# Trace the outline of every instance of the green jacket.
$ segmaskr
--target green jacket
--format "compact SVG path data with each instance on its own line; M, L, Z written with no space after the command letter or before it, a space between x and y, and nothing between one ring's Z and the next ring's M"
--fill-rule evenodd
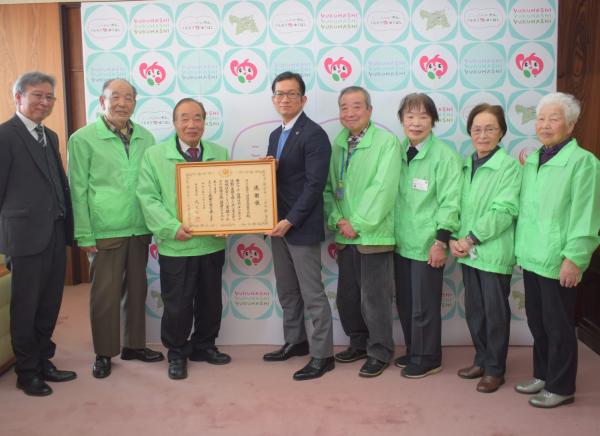
M538 169L540 150L529 155L525 162L520 199L520 212L516 229L516 244L515 251L517 262L522 268L547 278L558 279L561 265L565 258L571 260L582 272L587 269L592 255L600 242L598 234L600 227L600 162L593 154L579 147L574 138L550 160Z
M357 239L346 239L336 231L335 241L344 244L377 245L394 245L394 228L393 205L396 194L400 172L400 147L397 137L371 123L365 135L357 146L346 170L342 171L345 164L348 152L347 140L349 135L348 129L344 128L334 140L327 184L324 193L325 212L327 217L327 224L330 229L337 230L336 225L341 218L347 219L358 234ZM336 189L341 177L343 185L343 195L341 199L336 198Z
M151 148L147 151L143 159L137 195L142 205L142 209L148 226L154 235L157 243L159 253L168 256L178 257L204 255L225 249L225 240L211 236L195 236L189 240L183 241L176 240L175 236L181 224L177 217L176 164L187 162L177 149L174 135L170 139ZM228 152L225 148L207 141L202 141L203 152L202 161L223 161L228 160Z
M514 234L519 205L519 194L521 185L522 173L520 164L513 158L508 155L504 149L500 147L488 161L479 168L471 180L472 166L472 156L466 157L463 169L463 175L460 216L460 229L456 236L463 239L471 231L480 242L476 247L476 259L472 259L468 256L457 261L484 271L502 274L511 274L515 263L514 250Z
M145 150L156 142L150 132L138 124L133 123L133 131L129 147L129 158L121 140L106 127L102 117L98 117L96 121L81 128L71 135L68 144L68 168L75 223L75 236L79 246L94 246L97 239L150 234L145 222L136 193L140 166Z
M400 183L395 204L395 218L396 252L402 256L414 260L427 261L430 249L436 236L437 230L444 229L454 232L459 228L459 210L462 175L462 160L458 153L444 142L432 134L408 166L406 151L409 145L407 137L402 144L402 165Z

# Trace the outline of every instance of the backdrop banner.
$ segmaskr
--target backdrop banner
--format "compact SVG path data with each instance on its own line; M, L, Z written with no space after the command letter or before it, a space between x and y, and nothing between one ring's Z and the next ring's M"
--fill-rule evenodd
M137 87L138 97L134 120L149 129L159 142L172 135L172 108L183 96L201 99L207 111L205 138L229 148L232 159L255 159L266 155L269 133L281 123L271 103L270 81L280 72L290 70L301 73L307 85L305 112L333 138L339 131L337 99L340 90L353 84L368 88L373 100L373 122L403 138L402 130L396 115L401 98L412 91L426 92L435 100L440 118L433 131L465 156L473 151L466 129L466 116L478 102L503 105L509 127L501 145L520 162L539 145L534 133L535 107L541 96L556 90L557 0L358 0L172 1L91 3L81 4L87 117L91 123L100 111L98 99L105 79L125 77ZM237 235L228 238L223 281L223 321L218 344L274 344L283 342L281 307L277 298L269 240L260 235ZM464 314L464 291L460 269L452 259L445 268L442 308L444 345L471 345ZM153 243L148 268L149 290L146 305L149 342L159 342L162 310L157 249ZM335 302L338 275L333 240L330 234L322 245L322 276L335 319L334 343L348 344L340 324ZM511 344L532 344L525 318L522 272L515 267L510 300L512 311ZM395 307L394 340L401 345L403 340Z

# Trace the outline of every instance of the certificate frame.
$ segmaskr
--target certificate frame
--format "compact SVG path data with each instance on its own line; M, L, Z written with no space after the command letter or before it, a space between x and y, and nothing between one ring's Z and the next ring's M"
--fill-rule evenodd
M176 163L177 212L179 221L191 229L191 235L239 234L264 233L271 231L277 223L276 161L272 159L256 160L219 161Z

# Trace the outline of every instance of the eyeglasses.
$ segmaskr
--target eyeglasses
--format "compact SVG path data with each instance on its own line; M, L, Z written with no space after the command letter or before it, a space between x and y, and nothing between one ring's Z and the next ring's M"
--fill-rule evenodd
M280 100L284 98L284 97L288 97L291 100L295 100L301 97L303 95L298 92L294 91L286 92L280 92L278 91L273 94L273 98Z
M484 128L475 128L471 129L471 135L474 136L478 136L484 133L487 135L492 135L501 129L494 127L486 127Z
M33 92L35 93L28 93L28 95L36 100L46 100L46 102L51 103L55 102L57 98L53 95L51 94L47 94L45 95L41 93ZM27 94L22 94L25 95Z

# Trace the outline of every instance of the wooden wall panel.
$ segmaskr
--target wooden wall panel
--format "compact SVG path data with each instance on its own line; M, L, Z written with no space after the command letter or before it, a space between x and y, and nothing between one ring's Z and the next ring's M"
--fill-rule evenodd
M14 4L0 5L0 69L0 117L1 123L14 115L15 109L14 99L12 95L12 87L18 76L27 71L37 70L53 75L56 80L55 94L57 98L52 114L43 122L58 134L63 164L66 168L66 142L67 138L66 121L65 83L63 74L62 25L61 27L60 5L56 3L48 4ZM69 248L66 275L66 284L74 284L71 252Z
M573 134L580 144L600 158L600 27L600 3L596 0L559 0L559 7L557 90L574 94L582 102L582 112ZM591 264L578 288L577 312L578 338L600 355L600 292L600 247L592 257Z
M81 15L80 4L62 5L62 11L64 42L64 63L67 110L67 132L69 136L77 130L86 124L85 92L84 87L83 58L81 24ZM85 283L90 281L89 272L89 265L86 254L77 247L73 247L71 251L74 283Z
M57 80L55 92L57 99L52 113L45 122L52 130L56 131L59 137L63 164L66 164L66 133L62 41L62 32L60 14L60 5L55 4L24 4L0 5L0 60L0 120L5 121L14 114L15 110L14 100L12 95L12 85L19 75L30 70L38 70L53 75Z
M575 95L582 102L582 113L574 131L574 135L582 146L591 151L600 158L600 29L598 25L600 21L600 3L596 0L559 0L557 90Z

